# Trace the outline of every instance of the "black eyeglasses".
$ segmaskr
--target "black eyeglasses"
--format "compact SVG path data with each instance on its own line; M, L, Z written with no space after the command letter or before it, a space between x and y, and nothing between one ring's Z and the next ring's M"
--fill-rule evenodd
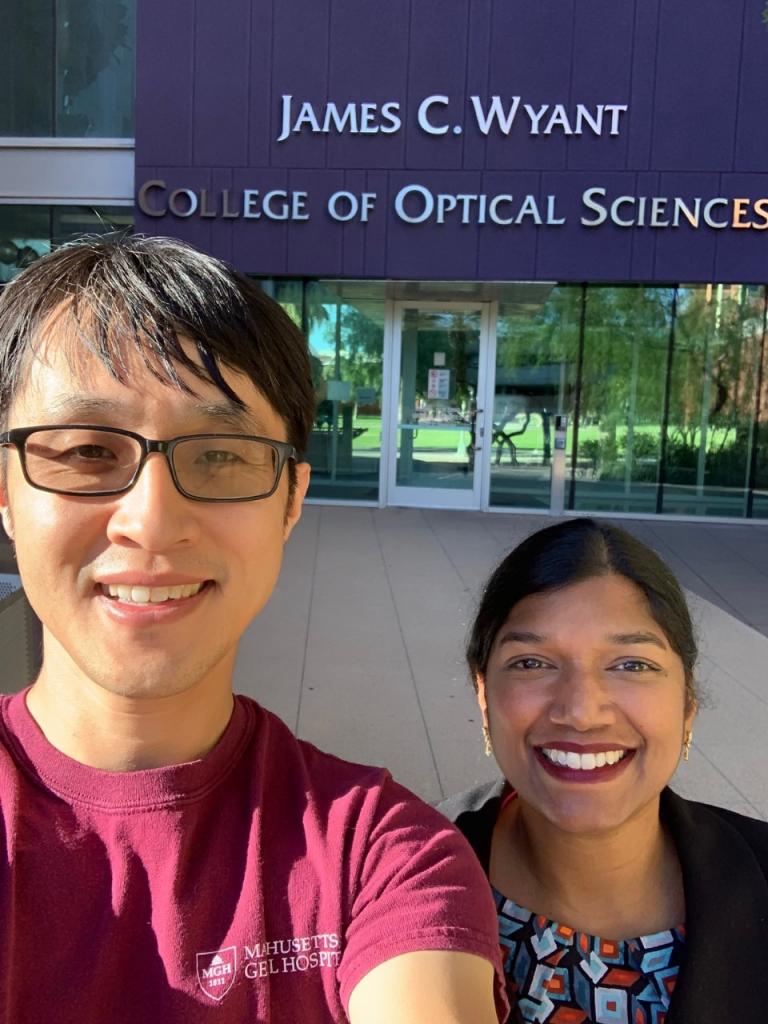
M37 489L59 494L99 497L124 493L134 485L148 456L157 452L166 457L176 489L191 500L213 502L251 501L269 497L277 489L283 468L288 459L298 459L296 449L288 443L258 436L215 434L186 435L166 440L152 440L127 430L75 424L67 426L40 426L14 429L0 434L0 446L18 448L25 480Z

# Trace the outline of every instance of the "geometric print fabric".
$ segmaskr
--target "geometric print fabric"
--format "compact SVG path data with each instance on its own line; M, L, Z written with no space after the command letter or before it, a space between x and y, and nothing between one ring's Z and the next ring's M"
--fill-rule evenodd
M508 1024L642 1024L664 1024L684 951L685 926L631 940L609 941L591 936L532 913L495 891L501 949L512 1012Z

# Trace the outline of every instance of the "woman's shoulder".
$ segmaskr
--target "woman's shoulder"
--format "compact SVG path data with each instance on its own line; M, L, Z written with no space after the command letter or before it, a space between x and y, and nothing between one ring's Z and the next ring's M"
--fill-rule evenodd
M662 795L662 817L678 840L690 839L699 844L699 849L715 852L734 843L748 847L768 876L768 822L719 806L686 799L667 788Z
M494 804L500 801L505 791L506 783L502 778L488 783L483 783L457 794L447 797L435 805L437 809L454 823L463 816L470 816L482 813L487 810L489 804Z
M436 805L438 810L456 825L471 845L487 873L490 856L490 847L493 830L503 798L510 786L502 779L493 782L481 784L463 792L447 798Z

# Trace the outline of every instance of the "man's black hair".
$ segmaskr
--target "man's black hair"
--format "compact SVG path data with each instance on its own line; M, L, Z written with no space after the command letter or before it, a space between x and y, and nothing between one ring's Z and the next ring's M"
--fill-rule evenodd
M88 237L54 250L21 273L0 295L0 425L6 425L9 409L25 378L30 354L40 339L40 330L61 314L74 329L85 350L92 352L118 381L128 384L128 352L137 349L151 373L169 385L189 392L178 372L180 366L217 387L234 403L243 404L221 375L221 366L245 373L285 423L288 441L300 452L305 451L314 418L315 401L306 341L288 315L254 281L220 261L176 240L125 234ZM200 363L189 356L179 342L182 335L194 341Z

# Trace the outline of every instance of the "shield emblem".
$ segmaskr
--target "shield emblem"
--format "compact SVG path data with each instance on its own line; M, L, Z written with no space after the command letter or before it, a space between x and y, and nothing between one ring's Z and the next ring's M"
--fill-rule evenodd
M200 987L205 994L216 1001L220 1001L228 992L234 983L237 967L237 954L235 945L214 951L198 953L196 957L197 976Z

